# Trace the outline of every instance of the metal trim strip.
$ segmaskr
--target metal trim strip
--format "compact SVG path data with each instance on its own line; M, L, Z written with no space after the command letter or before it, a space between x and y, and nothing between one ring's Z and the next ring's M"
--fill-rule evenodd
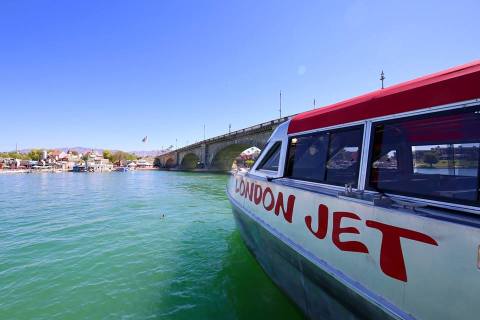
M366 120L364 127L362 146L362 151L360 157L359 175L358 179L358 183L357 190L365 190L367 177L369 157L371 137L371 128L372 122Z

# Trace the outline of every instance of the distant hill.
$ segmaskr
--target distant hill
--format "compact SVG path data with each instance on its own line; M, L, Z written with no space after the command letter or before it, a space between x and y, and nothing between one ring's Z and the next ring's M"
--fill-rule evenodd
M79 147L58 147L56 148L34 148L37 149L58 150L66 152L69 150L75 151L79 153L85 153L93 150L99 153L102 153L104 149L93 148ZM20 149L22 150L18 150L18 152L24 154L28 153L33 149ZM114 152L118 151L120 150L111 150L109 151Z
M101 154L105 149L93 148L82 147L76 146L78 147L68 147L48 148L44 148L49 150L51 149L58 150L66 152L69 150L75 151L83 154L90 151L94 150L96 152ZM150 151L129 151L127 152L132 153L139 157L154 157L159 155L167 151L168 150L152 150ZM24 154L25 154L29 153L32 149L22 149L17 152ZM117 150L107 149L113 153L123 150ZM45 149L43 148L35 148L38 149Z
M150 151L132 151L130 152L140 157L154 157L162 154L166 152L166 150L154 150Z

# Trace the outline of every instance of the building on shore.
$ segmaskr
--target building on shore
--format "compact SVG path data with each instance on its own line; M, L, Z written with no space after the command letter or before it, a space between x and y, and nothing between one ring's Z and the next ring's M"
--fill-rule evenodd
M145 159L140 159L136 161L136 168L139 169L149 169L153 168L153 163L148 161Z

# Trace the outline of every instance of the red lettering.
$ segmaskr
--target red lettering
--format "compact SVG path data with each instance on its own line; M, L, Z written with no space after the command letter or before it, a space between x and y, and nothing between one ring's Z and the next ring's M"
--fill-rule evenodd
M243 196L245 192L245 184L243 180L240 182L240 189L239 187L240 191L240 196Z
M363 243L356 241L340 241L340 235L344 233L359 234L358 228L352 227L341 228L341 220L344 218L348 218L356 220L362 220L359 216L353 213L349 212L334 212L333 216L333 220L332 241L340 250L345 251L368 253L368 249Z
M238 179L235 179L235 193L238 193L239 192L238 183Z
M260 203L262 200L262 187L259 185L255 185L254 194L254 201L256 205L260 204Z
M320 204L318 208L318 224L317 231L314 231L312 227L312 217L310 216L305 216L305 222L307 227L313 235L319 239L324 239L327 233L328 223L328 207L322 204Z
M368 220L366 222L367 227L378 229L382 234L382 239L380 257L380 267L384 273L391 277L407 283L407 275L403 255L400 238L405 238L433 245L438 246L437 242L428 235L411 230L401 228L374 221Z
M285 211L283 200L283 196L282 192L279 192L276 203L275 208L275 214L278 216L280 212L280 208L281 209L284 217L287 222L291 223L292 221L293 211L295 199L295 195L289 195L287 202L287 211Z
M274 196L272 191L268 186L264 191L263 196L263 200L262 198L264 208L268 211L270 211L274 208L275 204L275 201ZM265 203L266 197L268 193L270 196L270 204L267 206Z
M254 191L255 184L253 183L254 182L250 183L247 181L246 185L245 198L247 198L248 197L251 202L252 200L252 199Z

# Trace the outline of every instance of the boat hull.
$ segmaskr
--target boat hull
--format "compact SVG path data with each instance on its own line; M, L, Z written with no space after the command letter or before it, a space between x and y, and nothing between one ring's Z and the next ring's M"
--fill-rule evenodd
M300 186L297 182L283 181L270 181L251 175L236 174L228 181L227 192L245 242L267 273L279 287L283 289L309 318L334 319L476 319L480 305L475 303L480 287L479 268L478 262L480 237L478 221L467 216L446 216L439 211L379 206L373 203L339 195L337 191L319 187Z
M236 204L235 200L231 198L232 208L237 226L247 247L270 278L289 296L308 318L317 319L396 319L378 306L372 303L344 285L327 272L318 267L280 239L261 224L249 213Z

